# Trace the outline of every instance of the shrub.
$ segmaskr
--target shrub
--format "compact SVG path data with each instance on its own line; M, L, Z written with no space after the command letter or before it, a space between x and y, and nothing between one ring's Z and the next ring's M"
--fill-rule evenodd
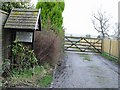
M37 60L33 50L31 50L26 46L23 45L23 44L16 41L14 41L14 43L12 45L12 55L13 55L11 63L11 67L14 66L18 66L16 68L20 70L24 70L24 69L33 67L33 66L37 65Z
M55 65L58 61L61 53L61 41L60 37L56 35L53 31L49 30L51 31L45 31L37 32L36 30L35 35L35 41L34 50L38 60L39 60L39 64L45 62L47 62L51 64L51 65Z
M62 2L41 2L41 0L38 0L36 7L37 9L41 8L42 27L43 28L46 30L48 29L49 31L48 27L52 30L58 34L61 34L61 32L63 28L62 26L63 22L62 12L63 12L65 4L64 5L64 1Z

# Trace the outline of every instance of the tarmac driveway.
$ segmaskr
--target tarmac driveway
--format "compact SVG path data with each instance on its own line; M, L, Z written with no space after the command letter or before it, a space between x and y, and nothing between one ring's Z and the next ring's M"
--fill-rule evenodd
M53 84L50 86L53 88L118 88L118 66L115 64L107 60L106 60L98 54L92 53L86 54L86 53L84 54L68 52L67 51L63 60L57 68L56 68L54 76Z

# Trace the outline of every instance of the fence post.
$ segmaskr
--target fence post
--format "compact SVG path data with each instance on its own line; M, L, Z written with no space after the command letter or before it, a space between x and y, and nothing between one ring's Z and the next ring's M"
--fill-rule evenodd
M118 41L118 49L119 61L120 62L120 38ZM119 63L119 64L120 64L120 63Z
M120 66L120 0L118 3L118 62Z
M111 40L110 38L110 42L109 53L109 57L111 54Z
M120 27L119 29L120 25L120 0L118 3L118 69L119 67L118 72L120 73ZM120 88L120 74L118 76L118 85L119 87L117 88Z
M120 38L118 38L118 62L120 66Z
M102 37L101 42L101 52L103 53L104 52L103 47L104 49L103 45L104 47L104 39Z

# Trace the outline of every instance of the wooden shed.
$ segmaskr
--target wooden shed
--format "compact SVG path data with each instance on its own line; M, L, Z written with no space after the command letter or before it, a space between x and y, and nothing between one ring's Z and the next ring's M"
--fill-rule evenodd
M31 46L33 49L34 45L34 32L39 30L40 32L41 28L41 22L40 9L13 9L9 15L7 20L4 26L4 42L6 46L6 47L11 44L13 43L13 41L17 39L18 41Z
M39 30L41 30L41 23L40 14L40 10L36 9L13 9L10 14L5 24L4 29L9 30L11 32L12 36L12 41L16 39L15 38L19 37L17 38L21 39L19 41L28 43L30 42L34 42L34 35L34 31ZM29 37L32 35L33 37Z

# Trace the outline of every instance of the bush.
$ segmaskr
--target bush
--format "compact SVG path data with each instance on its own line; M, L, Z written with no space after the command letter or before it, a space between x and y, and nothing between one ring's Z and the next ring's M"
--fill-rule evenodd
M12 55L13 55L11 64L11 68L13 68L13 65L15 69L15 66L17 70L18 69L21 71L27 68L30 68L35 66L36 64L37 66L37 60L33 50L31 50L26 46L25 46L21 43L19 43L19 42L15 40L13 44L12 45Z
M53 31L42 31L40 32L36 31L35 34L35 40L34 51L37 57L37 59L40 61L37 63L41 64L39 63L47 62L54 66L58 61L61 54L62 49L61 48L62 44L61 46L61 41L60 37L56 35Z

